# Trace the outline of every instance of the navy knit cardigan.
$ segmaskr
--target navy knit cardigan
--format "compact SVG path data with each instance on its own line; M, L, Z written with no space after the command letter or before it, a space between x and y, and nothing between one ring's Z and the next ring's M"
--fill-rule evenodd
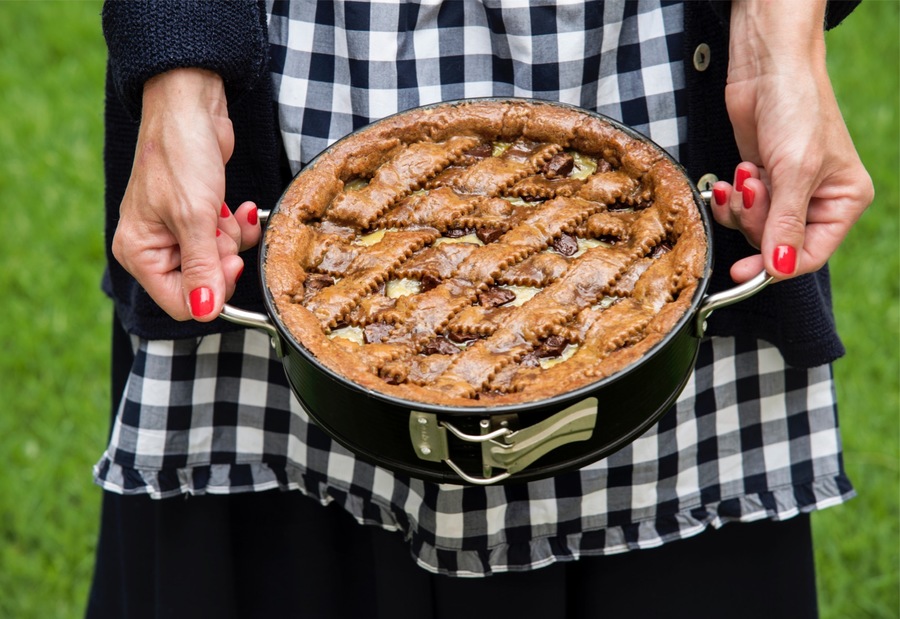
M226 167L226 203L236 205L251 199L264 209L272 208L291 178L280 143L269 68L267 25L263 3L245 0L228 3L178 0L159 2L109 2L103 7L102 21L109 52L105 108L106 243L108 263L102 286L114 301L117 316L128 332L149 339L182 339L239 328L220 319L211 323L179 322L168 317L113 257L110 249L120 206L131 170L139 125L143 83L154 75L179 67L199 67L217 72L223 79L235 136L235 152ZM681 161L694 181L708 172L729 180L740 158L725 106L724 91L728 61L728 3L685 2L684 54L688 95L688 148ZM810 367L835 360L845 352L835 330L827 267L816 273L777 283L748 300L715 312L709 320L709 335L748 335L774 343L791 366ZM756 252L739 233L714 224L714 267L709 289L710 293L732 287L728 268L737 260ZM242 278L230 302L240 308L263 312L259 278L252 276ZM830 2L826 27L835 26L856 6L857 2ZM695 48L703 42L710 46L710 64L705 71L694 70L692 60ZM243 254L246 273L258 273L257 252L253 250Z

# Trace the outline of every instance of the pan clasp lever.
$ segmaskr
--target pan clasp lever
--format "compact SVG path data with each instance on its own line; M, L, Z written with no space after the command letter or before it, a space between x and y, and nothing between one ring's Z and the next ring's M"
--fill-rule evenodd
M502 426L493 430L490 418L483 418L479 423L481 434L475 435L464 433L447 421L439 420L437 414L414 411L410 414L409 430L413 448L420 459L435 462L443 462L468 483L479 485L489 485L505 480L556 448L566 444L590 439L596 424L598 405L598 398L590 397L555 414L531 426L517 430ZM465 472L451 459L448 433L465 442L481 444L482 456L482 477L476 477ZM505 471L494 476L493 468L503 469Z

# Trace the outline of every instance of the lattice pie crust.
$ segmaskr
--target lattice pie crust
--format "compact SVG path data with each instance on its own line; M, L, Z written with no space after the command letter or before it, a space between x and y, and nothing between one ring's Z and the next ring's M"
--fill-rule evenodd
M663 338L690 306L706 264L706 236L690 186L680 169L651 145L633 138L601 119L569 107L535 102L479 100L416 110L385 119L336 143L293 181L268 225L265 280L283 324L321 363L364 388L409 400L456 406L489 406L541 399L591 383L629 366Z

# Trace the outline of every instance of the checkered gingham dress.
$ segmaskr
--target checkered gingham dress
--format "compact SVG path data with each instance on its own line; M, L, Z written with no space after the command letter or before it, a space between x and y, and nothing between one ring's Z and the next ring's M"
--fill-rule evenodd
M830 365L809 370L786 367L777 350L761 341L726 338L703 340L696 369L673 410L634 443L600 462L552 479L493 487L438 485L392 473L358 460L315 427L290 392L282 367L265 334L251 330L182 341L134 340L135 360L107 450L95 468L95 481L109 491L162 498L185 494L252 492L276 488L298 490L324 504L335 501L362 523L399 531L409 542L420 566L435 572L467 576L528 569L585 556L652 547L734 521L781 519L843 502L854 494L843 470ZM269 5L269 28L282 135L294 173L334 140L378 118L414 106L469 97L520 96L564 101L611 116L648 135L677 158L685 134L681 6L662 2L542 3L532 6L520 0L465 2L301 2Z

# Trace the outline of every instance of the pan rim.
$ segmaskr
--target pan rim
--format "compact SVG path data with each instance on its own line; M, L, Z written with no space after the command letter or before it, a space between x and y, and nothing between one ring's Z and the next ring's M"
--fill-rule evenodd
M703 225L707 243L707 252L703 276L699 278L690 305L668 333L638 359L610 375L568 391L544 398L507 404L462 406L429 403L390 395L374 389L366 389L325 365L300 342L284 325L279 315L271 292L266 282L266 228L263 229L259 245L258 269L267 314L284 342L318 370L342 386L364 396L376 399L386 404L406 409L452 416L486 416L562 408L579 401L610 385L629 378L691 325L706 294L712 272L714 255L711 216L695 183L690 179L685 168L666 151L648 137L623 123L598 112L567 103L534 98L512 97L477 97L438 102L406 109L372 122L338 139L315 157L291 179L270 213L270 217L278 213L283 199L298 176L311 167L335 145L369 128L403 115L436 108L488 102L536 104L564 108L599 119L631 137L652 147L670 162L688 183ZM694 368L692 363L686 370Z

